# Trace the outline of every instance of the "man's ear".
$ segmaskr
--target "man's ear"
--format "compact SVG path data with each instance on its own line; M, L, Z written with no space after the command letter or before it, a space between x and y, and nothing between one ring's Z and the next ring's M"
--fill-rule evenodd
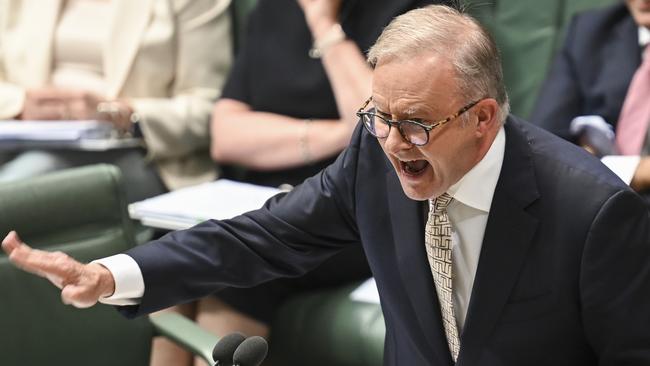
M499 123L498 119L499 111L499 106L496 100L491 98L487 98L482 100L473 107L476 118L476 131L478 138L483 136L490 131Z

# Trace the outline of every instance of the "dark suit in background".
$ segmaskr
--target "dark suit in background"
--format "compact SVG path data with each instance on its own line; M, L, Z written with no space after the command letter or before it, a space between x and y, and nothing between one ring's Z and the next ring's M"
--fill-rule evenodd
M641 47L639 46L638 27L625 4L621 3L601 9L584 12L574 17L568 29L565 42L548 74L531 117L532 122L568 140L573 140L569 133L569 126L572 119L582 115L599 115L615 127L632 77L641 63Z
M598 161L579 148L513 117L507 120L505 156L489 216L465 327L462 331L458 366L592 366L649 365L650 359L650 229L648 212L642 201ZM226 221L209 221L188 230L172 233L152 243L135 248L129 252L141 268L146 288L140 306L123 308L129 315L139 315L209 294L226 286L251 286L280 276L297 276L313 268L344 247L363 245L378 286L387 328L384 364L394 366L452 365L441 321L439 306L425 250L423 209L426 203L406 198L396 175L375 138L359 126L350 145L331 166L288 193L269 200L263 208Z

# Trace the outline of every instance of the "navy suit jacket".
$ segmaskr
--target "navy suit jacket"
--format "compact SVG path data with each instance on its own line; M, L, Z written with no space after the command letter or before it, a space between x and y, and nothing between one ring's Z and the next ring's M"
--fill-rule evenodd
M505 125L506 139L505 157L491 207L457 364L464 366L565 366L595 365L607 366L650 365L650 244L649 213L640 198L594 158L577 147L512 116ZM188 230L176 232L127 252L141 267L146 289L140 305L122 310L132 316L154 311L170 305L210 294L225 286L250 286L279 276L297 276L311 269L343 247L362 244L378 286L386 327L384 365L397 366L452 365L441 322L437 298L425 251L423 206L427 203L406 198L393 169L375 138L358 126L350 144L336 162L289 193L272 198L260 209L226 221L208 221Z
M615 127L632 77L641 63L642 50L639 45L638 28L625 4L623 2L615 5L578 14L571 20L564 45L558 53L540 93L531 117L532 122L570 141L569 126L572 119L582 115L599 115Z

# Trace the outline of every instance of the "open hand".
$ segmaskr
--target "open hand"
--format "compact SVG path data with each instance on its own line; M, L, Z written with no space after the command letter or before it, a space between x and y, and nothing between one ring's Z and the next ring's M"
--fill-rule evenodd
M10 260L19 268L47 279L61 290L62 302L80 308L86 308L95 305L100 297L110 296L114 291L115 283L111 273L104 267L98 264L83 264L61 252L50 252L34 249L22 242L15 231L11 231L2 242L2 248L7 254Z

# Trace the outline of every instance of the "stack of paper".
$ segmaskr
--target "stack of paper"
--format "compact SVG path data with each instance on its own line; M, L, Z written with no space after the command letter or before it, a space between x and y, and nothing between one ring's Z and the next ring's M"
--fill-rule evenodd
M0 122L0 140L9 141L76 141L84 139L104 139L114 137L115 131L111 123L107 122L90 120L84 121L8 121Z
M227 219L261 207L267 199L268 199L281 191L278 189L253 185L223 179L185 188L129 205L129 211L131 218L140 220L144 225L172 230L188 228L208 219Z
M350 294L350 299L354 301L361 302L371 303L376 304L380 304L380 298L378 293L378 289L374 278L369 278L352 292Z

